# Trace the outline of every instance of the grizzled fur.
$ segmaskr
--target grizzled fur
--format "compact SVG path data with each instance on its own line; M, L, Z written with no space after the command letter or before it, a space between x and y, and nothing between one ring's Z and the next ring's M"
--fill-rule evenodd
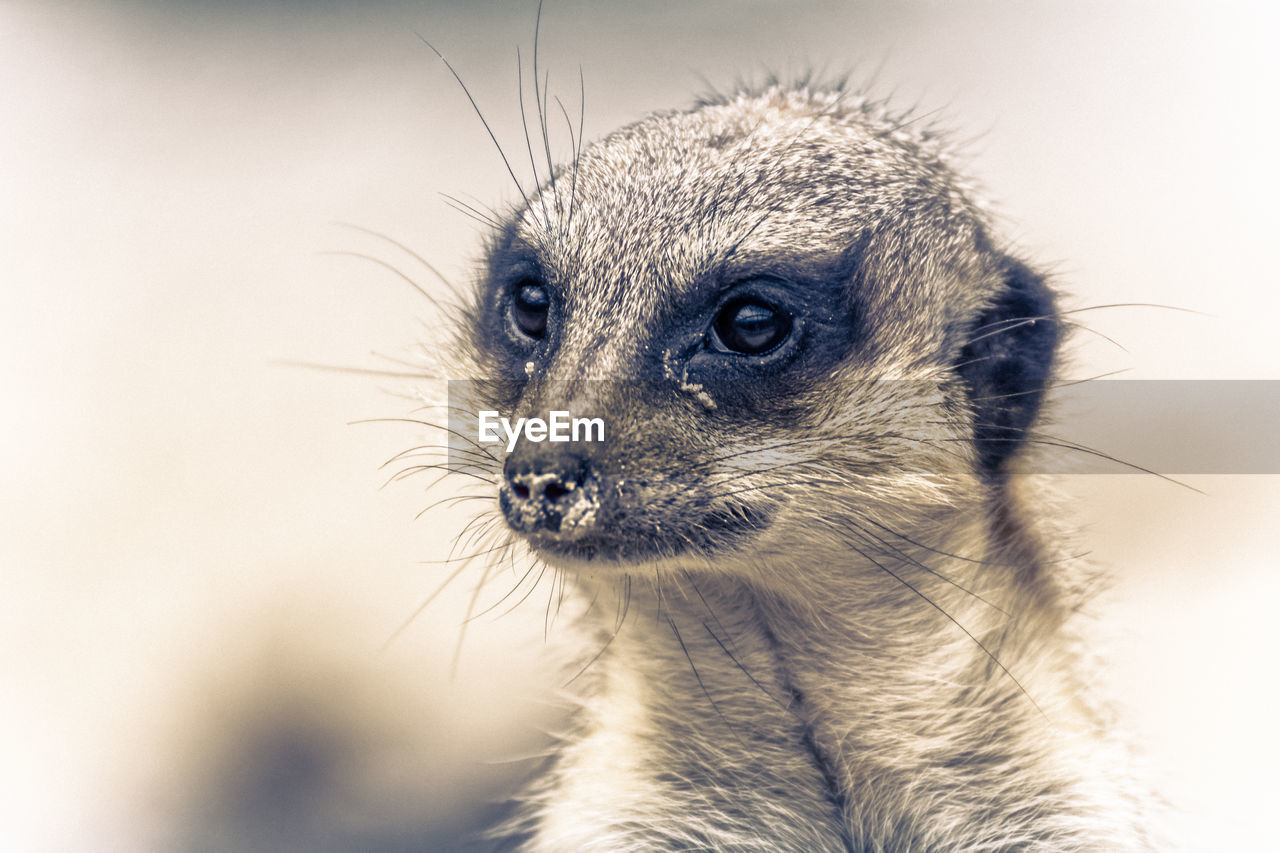
M1057 551L1016 468L1026 454L1059 341L1053 295L1040 276L1002 249L970 187L951 171L935 138L856 93L802 84L770 86L643 119L588 147L523 203L494 241L464 333L482 404L524 416L560 409L608 420L607 442L589 445L521 444L487 470L513 533L582 593L575 721L511 829L529 851L1032 851L1148 849L1139 791L1125 776L1125 755L1084 685L1072 624L1090 582ZM748 297L792 317L787 339L768 352L749 356L711 346L712 328L726 303ZM545 334L530 337L513 319L513 300L530 284L548 296ZM569 483L556 497L528 493L545 475Z

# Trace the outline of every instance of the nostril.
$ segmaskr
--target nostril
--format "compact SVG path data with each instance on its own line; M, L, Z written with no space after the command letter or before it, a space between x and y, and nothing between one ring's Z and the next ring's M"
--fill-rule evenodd
M555 504L575 489L580 483L575 479L570 480L557 473L519 475L508 479L512 496L520 501L543 500L549 504Z

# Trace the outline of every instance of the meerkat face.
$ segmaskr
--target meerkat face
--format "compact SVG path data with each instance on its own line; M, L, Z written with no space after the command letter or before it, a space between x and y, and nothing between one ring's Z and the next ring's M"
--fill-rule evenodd
M508 524L545 558L567 565L638 565L757 556L815 538L814 515L896 513L893 522L961 500L978 480L997 480L1037 409L1057 338L1050 293L1036 276L992 247L983 220L927 137L858 97L834 91L777 87L677 113L656 115L616 132L582 153L523 206L493 243L470 323L482 404L514 419L558 412L603 421L603 441L514 441L503 459L498 501Z

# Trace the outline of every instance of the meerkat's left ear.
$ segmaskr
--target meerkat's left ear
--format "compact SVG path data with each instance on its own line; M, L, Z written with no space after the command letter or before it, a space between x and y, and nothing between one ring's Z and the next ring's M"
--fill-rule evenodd
M1020 449L1040 410L1061 335L1061 323L1055 307L1055 296L1042 277L1017 260L1002 258L1004 286L994 301L972 326L956 366L967 387L975 421L975 437L982 474L999 477L1008 459Z

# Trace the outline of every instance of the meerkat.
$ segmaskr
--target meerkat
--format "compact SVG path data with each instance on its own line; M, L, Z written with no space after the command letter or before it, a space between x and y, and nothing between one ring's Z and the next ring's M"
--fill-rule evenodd
M1091 691L1077 621L1094 582L1090 572L1065 556L1045 506L1020 467L1038 441L1037 425L1064 329L1051 285L998 238L973 186L956 173L942 139L861 92L808 82L773 82L645 118L585 147L517 205L491 240L454 356L472 377L469 406L529 418L555 411L605 421L603 440L539 441L527 432L504 444L481 443L468 432L467 472L482 479L508 533L589 604L567 633L576 649L573 719L506 831L527 851L1036 851L1153 849L1143 787L1131 778L1126 749Z

